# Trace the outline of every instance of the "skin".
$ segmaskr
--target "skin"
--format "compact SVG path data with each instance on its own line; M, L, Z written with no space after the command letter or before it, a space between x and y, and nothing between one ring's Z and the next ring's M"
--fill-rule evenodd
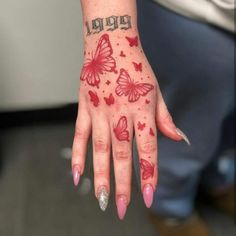
M89 136L92 134L93 148L94 181L95 195L97 196L99 186L106 186L109 193L110 189L110 159L112 155L114 165L116 189L116 197L121 196L126 196L127 206L130 202L131 188L132 156L132 138L135 137L137 145L140 163L150 163L141 167L141 189L147 184L152 185L154 192L157 185L157 150L157 129L170 138L177 141L182 140L182 137L176 132L176 128L168 111L164 101L156 78L143 51L141 44L137 27L136 5L136 1L132 0L108 0L104 1L100 0L91 0L89 1L81 0L84 24L84 46L85 52L84 61L94 56L100 40L104 33L108 35L112 51L111 57L115 60L116 67L109 71L102 71L102 73L98 73L100 81L94 85L89 84L86 79L82 80L80 84L79 103L78 114L76 122L74 139L72 153L72 169L75 165L82 176L85 167L86 153ZM129 101L129 94L118 95L116 91L118 86L118 79L122 70L125 70L133 81L140 84L147 83L153 87L145 95L141 95L136 101ZM119 25L114 31L108 31L109 27L101 27L92 34L92 20L98 17L102 18L105 22L106 18L113 15L118 17L126 15L130 16L132 28L124 29L120 29L125 26L127 28L130 24ZM126 121L126 126L116 128L122 116ZM123 139L118 138L121 132L128 132L129 138ZM137 38L138 46L126 38ZM144 176L143 171L148 172Z

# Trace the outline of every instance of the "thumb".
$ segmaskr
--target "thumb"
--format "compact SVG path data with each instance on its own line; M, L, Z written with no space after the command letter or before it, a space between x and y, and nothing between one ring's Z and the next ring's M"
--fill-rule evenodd
M168 110L162 95L160 90L159 90L157 98L156 118L157 127L164 135L173 140L178 141L183 140L189 145L191 145L189 140L185 134L179 129L178 129L174 123L172 118Z

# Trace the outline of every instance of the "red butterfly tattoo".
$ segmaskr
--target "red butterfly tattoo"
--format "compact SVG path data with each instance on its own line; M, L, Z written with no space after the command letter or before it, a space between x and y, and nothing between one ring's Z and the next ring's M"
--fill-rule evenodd
M142 179L145 180L149 178L154 176L154 164L151 163L146 160L142 159L141 158L140 165L141 169L143 170L142 175Z
M151 136L155 136L154 132L152 128L150 128L149 133Z
M137 125L138 126L138 130L142 130L141 131L145 128L146 124L144 122L143 124L139 121Z
M135 46L136 48L138 45L138 37L136 36L134 37L125 37L129 43L130 48L131 47Z
M90 100L93 104L96 108L99 104L99 96L98 98L97 93L90 90L88 92L90 96Z
M133 102L137 101L140 97L140 96L144 96L154 88L153 84L135 82L131 79L128 73L125 69L121 69L120 72L120 74L116 82L117 82L118 86L117 86L115 91L118 96L122 96L123 95L128 96L128 100L129 102Z
M108 98L106 97L104 97L104 99L106 103L106 104L110 106L110 105L114 104L114 100L115 102L114 97L111 92Z
M86 59L82 69L81 76L81 80L84 81L86 80L89 85L98 87L98 86L100 82L100 75L104 73L105 72L115 72L116 64L115 60L112 56L113 52L113 50L110 43L108 34L105 34L100 37L96 51L95 50L95 55L90 58Z
M127 129L127 118L124 116L122 116L119 120L116 126L113 130L116 137L119 141L128 141L129 143L129 133Z
M136 71L138 71L142 72L142 63L140 63L132 62Z

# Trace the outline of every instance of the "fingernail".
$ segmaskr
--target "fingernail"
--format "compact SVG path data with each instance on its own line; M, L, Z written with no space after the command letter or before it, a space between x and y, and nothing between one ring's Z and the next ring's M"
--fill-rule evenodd
M176 131L177 134L182 137L182 138L190 147L191 144L188 138L181 130L177 128Z
M154 194L152 186L150 184L146 184L143 189L143 196L146 207L149 208L151 207L153 200L153 194Z
M106 210L108 204L109 196L107 189L105 186L100 186L98 190L98 197L99 205L101 210L104 211Z
M72 170L73 176L74 185L77 186L79 182L80 178L80 167L78 165L74 165Z
M117 197L117 209L118 215L120 220L124 219L125 213L126 215L127 205L127 199L125 195L121 195Z

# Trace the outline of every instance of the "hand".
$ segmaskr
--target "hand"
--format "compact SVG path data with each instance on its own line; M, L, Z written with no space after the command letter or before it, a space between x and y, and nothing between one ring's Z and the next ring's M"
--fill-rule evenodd
M154 74L143 52L137 31L124 31L117 34L114 33L110 34L105 33L100 35L86 38L84 58L85 56L84 65L81 74L81 80L79 98L79 109L77 118L73 145L72 164L75 186L79 181L79 177L84 173L87 146L89 137L92 131L93 153L94 179L95 194L99 201L101 209L105 210L108 202L108 198L110 190L110 163L111 149L113 159L115 175L116 191L116 202L118 210L118 214L121 219L124 217L127 207L130 201L131 189L132 155L132 140L135 135L139 157L141 182L141 187L145 203L147 207L151 206L154 192L157 184L157 128L170 138L178 141L184 139L188 141L185 135L176 128L167 109Z

